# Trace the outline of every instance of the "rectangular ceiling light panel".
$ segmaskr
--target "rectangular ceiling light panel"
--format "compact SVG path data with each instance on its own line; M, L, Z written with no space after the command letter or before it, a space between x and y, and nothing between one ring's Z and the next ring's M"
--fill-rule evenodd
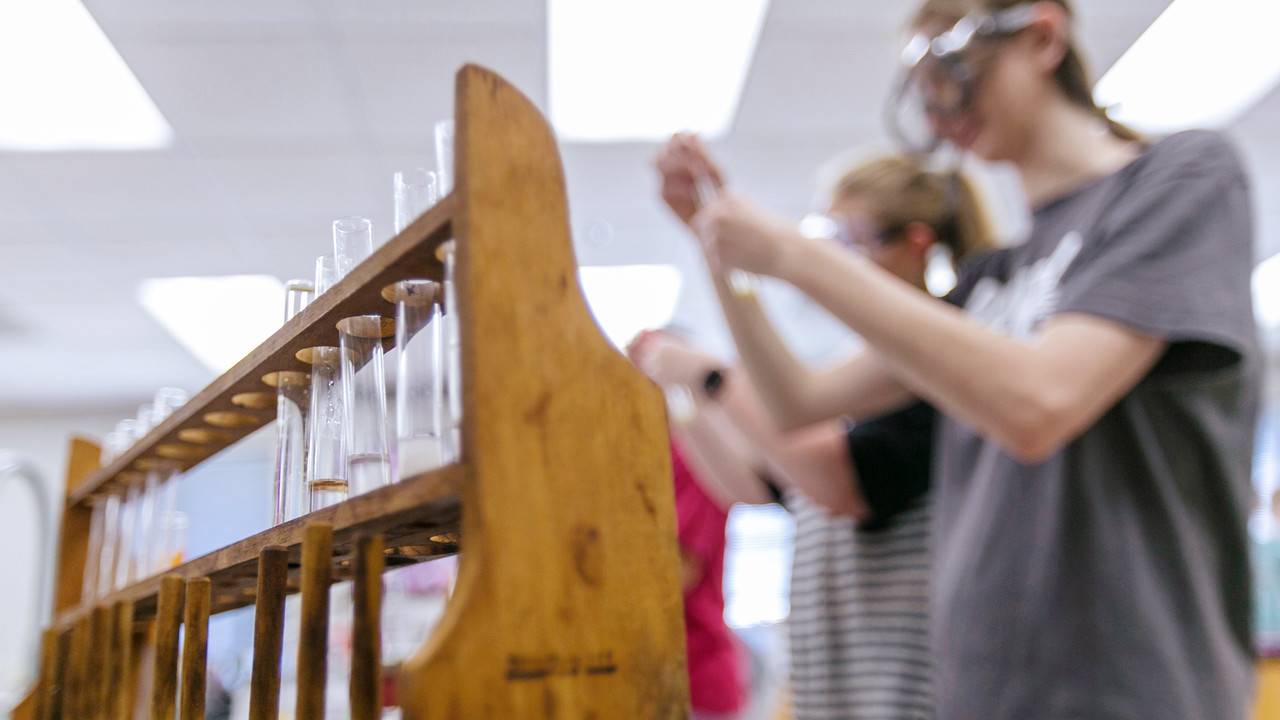
M1280 78L1280 54L1275 47L1275 29L1280 23L1280 3L1273 0L1175 0L1094 87L1097 104L1111 109L1111 117L1140 131L1156 134L1191 128L1217 128L1231 123L1269 92Z
M171 127L91 15L78 0L3 0L0 5L0 97L5 99L0 118L0 149L24 151L131 150L162 148L172 142Z
M724 134L732 124L768 7L768 0L648 0L644 2L622 2L607 0L548 0L548 32L550 115L557 132L566 140L594 142L656 140L685 129L713 137Z
M277 330L282 325L284 306L284 286L276 277L262 275L238 275L233 276L181 277L149 279L142 282L138 291L139 302L178 342L215 373L225 372Z

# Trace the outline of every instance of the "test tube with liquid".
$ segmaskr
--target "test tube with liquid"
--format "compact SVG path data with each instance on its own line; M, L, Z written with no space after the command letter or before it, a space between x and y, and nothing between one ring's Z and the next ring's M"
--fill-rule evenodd
M307 436L307 415L309 407L310 377L306 372L282 371L270 375L267 380L277 388L277 439L273 486L273 524L279 524L305 514L307 507L305 452ZM314 283L306 280L291 280L286 285L286 298L284 316L286 322L299 313L310 301L314 292Z
M447 461L445 431L451 427L447 420L449 412L444 395L445 353L441 302L442 288L438 282L419 279L397 283L383 293L385 297L396 302L396 346L399 350L396 380L397 477L401 479L422 473L443 465Z
M348 495L343 423L345 413L340 374L340 349L336 347L314 347L307 350L304 359L311 365L307 427L306 479L307 485L307 510L312 511L344 501ZM333 255L317 257L314 290L316 298L329 289L338 279L337 266Z
M384 323L380 315L363 315L344 319L338 323L341 361L340 368L340 382L344 395L345 416L343 421L349 490L352 495L361 494L390 483L390 457L387 428L386 388L383 351Z

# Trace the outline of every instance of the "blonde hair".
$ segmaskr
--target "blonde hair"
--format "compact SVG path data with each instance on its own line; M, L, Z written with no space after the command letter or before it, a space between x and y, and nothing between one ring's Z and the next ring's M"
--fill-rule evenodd
M957 263L995 247L994 236L989 219L980 195L968 177L962 172L932 172L915 160L904 156L887 156L861 164L843 173L834 184L833 197L864 200L883 228L900 229L914 222L924 223L933 230L939 242L949 250Z
M1126 126L1111 119L1104 108L1099 107L1093 99L1091 74L1073 39L1069 42L1067 51L1054 76L1057 85L1069 101L1095 114L1105 123L1112 134L1121 140L1138 141L1142 139L1140 135ZM935 23L951 25L970 13L979 12L995 12L1030 3L1036 0L924 0L915 17L914 24ZM1056 4L1064 9L1069 18L1074 18L1075 14L1069 0L1041 0Z

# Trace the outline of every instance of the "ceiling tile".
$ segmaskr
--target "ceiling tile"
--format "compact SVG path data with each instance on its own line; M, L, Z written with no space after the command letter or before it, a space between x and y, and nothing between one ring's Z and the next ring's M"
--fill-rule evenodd
M367 104L367 111L363 118L381 149L432 148L434 122L452 117L455 74L465 63L477 63L499 72L540 106L545 107L546 89L545 66L545 45L540 32L531 38L528 30L514 25L503 25L495 32L479 32L465 26L433 30L424 37L400 41L347 40L343 44L344 54L349 60L349 72Z
M212 2L193 0L81 0L103 29L114 42L139 38L169 38L190 33L206 34L212 32L241 34L259 32L266 28L286 30L314 21L317 13L308 0L219 0ZM375 5L379 3L360 3L360 5Z
M330 46L316 36L289 40L254 40L214 42L139 42L122 45L121 52L175 131L179 142L205 148L216 142L233 142L249 148L310 148L321 142L331 147L352 147L359 142L357 118L364 109L362 100L345 86Z

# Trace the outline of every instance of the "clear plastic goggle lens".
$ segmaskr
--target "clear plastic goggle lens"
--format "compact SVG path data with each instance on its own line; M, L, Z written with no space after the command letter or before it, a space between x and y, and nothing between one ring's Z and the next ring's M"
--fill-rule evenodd
M903 74L886 110L886 119L890 132L905 151L918 154L932 153L943 143L935 132L935 123L930 115L957 113L962 111L970 98L974 73L963 67L964 55L976 38L1011 34L1026 28L1034 19L1036 10L1030 3L989 14L972 14L963 18L946 31L932 38L924 34L917 34L908 41L901 54Z
M932 152L937 146L939 141L929 114L930 107L927 95L915 73L910 73L900 84L897 92L887 107L887 119L890 132L899 145L907 152L919 154Z

